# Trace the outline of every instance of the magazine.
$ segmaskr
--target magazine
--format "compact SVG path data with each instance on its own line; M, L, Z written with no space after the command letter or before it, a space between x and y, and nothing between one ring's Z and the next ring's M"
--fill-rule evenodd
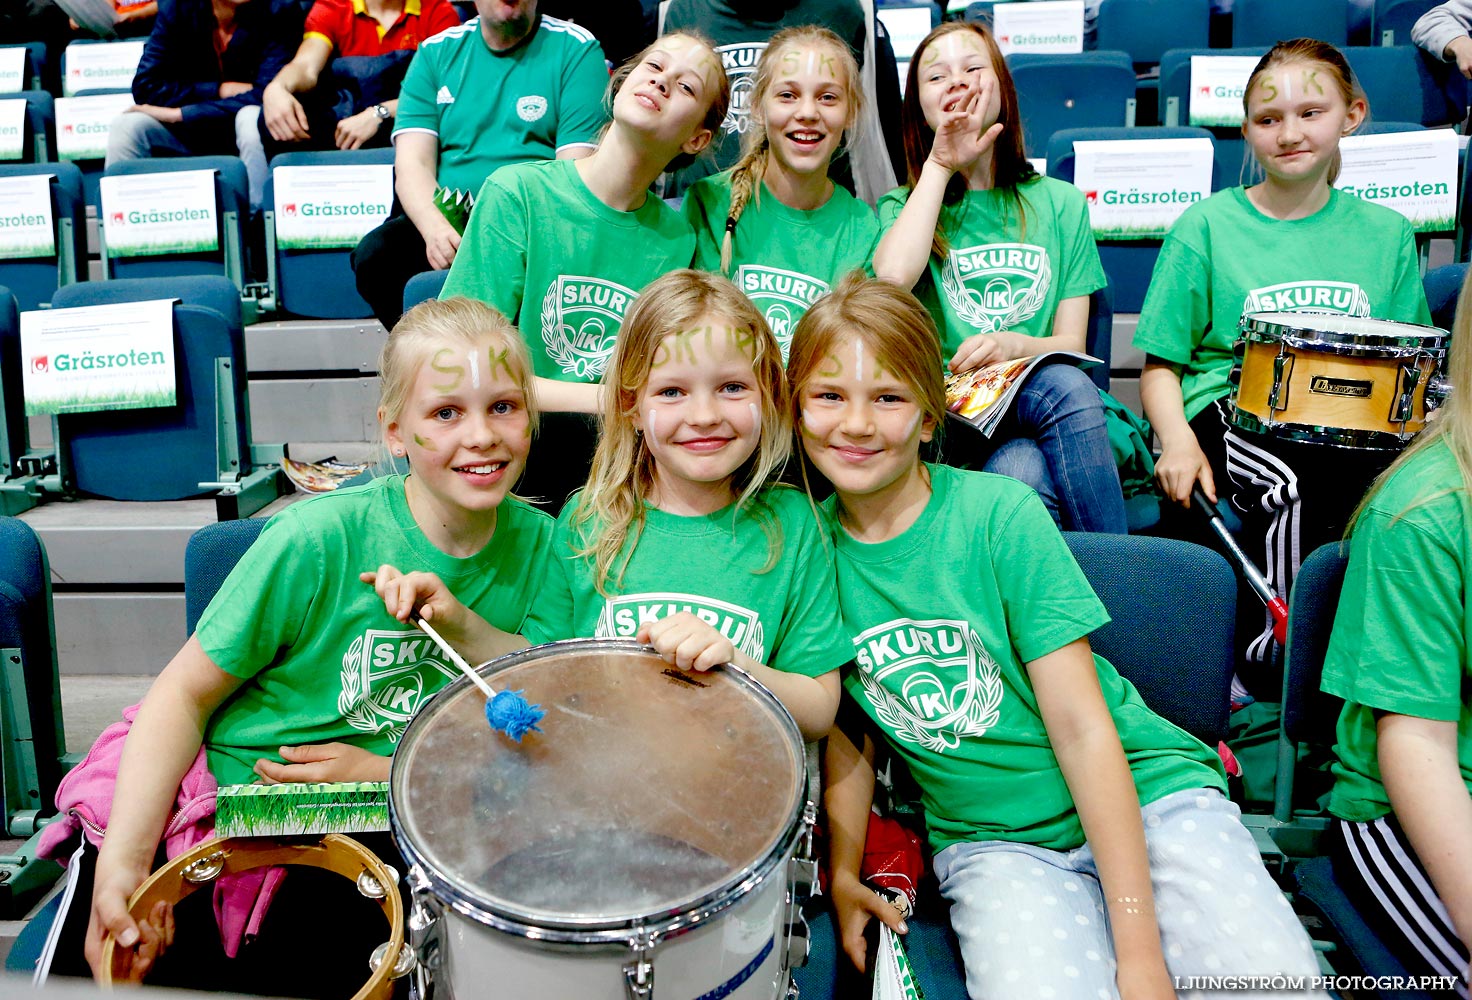
M1082 366L1102 364L1102 360L1083 353L1068 351L1052 351L1032 357L995 363L966 372L948 374L946 380L947 407L951 414L973 426L989 438L1009 409L1017 393L1035 370L1044 365L1056 363L1072 363Z
M333 491L343 483L356 477L369 468L370 463L341 463L333 456L315 463L300 462L284 456L282 460L282 467L289 480L302 492L319 493Z

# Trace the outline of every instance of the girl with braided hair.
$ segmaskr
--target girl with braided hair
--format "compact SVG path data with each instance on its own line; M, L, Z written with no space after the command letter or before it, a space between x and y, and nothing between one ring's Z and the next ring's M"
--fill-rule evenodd
M785 29L773 36L757 67L751 102L752 128L747 131L745 153L732 169L700 180L689 189L682 208L697 236L696 267L725 274L762 310L785 358L793 327L805 311L845 273L868 262L880 230L872 210L827 176L831 162L858 120L863 102L859 68L846 43L825 27L805 26Z

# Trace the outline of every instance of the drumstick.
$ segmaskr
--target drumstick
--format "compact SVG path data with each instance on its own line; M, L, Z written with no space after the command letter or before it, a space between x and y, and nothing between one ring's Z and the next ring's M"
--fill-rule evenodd
M1279 644L1286 647L1286 636L1288 620L1288 607L1262 573L1236 542L1215 504L1210 501L1199 485L1193 488L1192 501L1206 516L1212 529L1236 561L1241 572L1251 588L1262 601L1273 619L1273 636Z
M519 743L528 731L542 732L537 723L546 715L539 705L529 705L521 691L496 691L442 636L422 618L416 618L414 624L428 636L454 665L486 695L485 715L491 728L504 733Z

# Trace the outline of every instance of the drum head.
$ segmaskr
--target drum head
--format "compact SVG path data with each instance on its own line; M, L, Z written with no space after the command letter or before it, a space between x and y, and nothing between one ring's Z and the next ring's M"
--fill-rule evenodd
M520 745L487 726L484 696L463 677L432 700L410 725L392 762L390 816L403 853L425 870L437 893L475 914L530 927L610 929L699 908L773 863L794 839L805 791L802 742L792 719L769 692L735 670L683 673L639 645L611 640L585 640L534 647L480 668L498 689L521 690L548 713Z

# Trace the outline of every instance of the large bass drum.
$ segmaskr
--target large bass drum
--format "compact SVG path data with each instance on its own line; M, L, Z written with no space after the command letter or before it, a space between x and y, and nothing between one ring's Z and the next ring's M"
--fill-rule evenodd
M803 742L794 721L770 693L734 667L696 675L673 668L647 648L621 640L576 640L526 649L477 668L499 688L518 690L547 711L541 729L518 744L487 727L483 695L463 677L434 698L409 725L393 760L389 800L392 831L410 867L410 934L420 960L421 988L443 997L594 1000L731 998L768 1000L786 992L789 964L798 964L807 944L795 906L794 880L812 869L794 856L810 846L813 809L807 805Z

